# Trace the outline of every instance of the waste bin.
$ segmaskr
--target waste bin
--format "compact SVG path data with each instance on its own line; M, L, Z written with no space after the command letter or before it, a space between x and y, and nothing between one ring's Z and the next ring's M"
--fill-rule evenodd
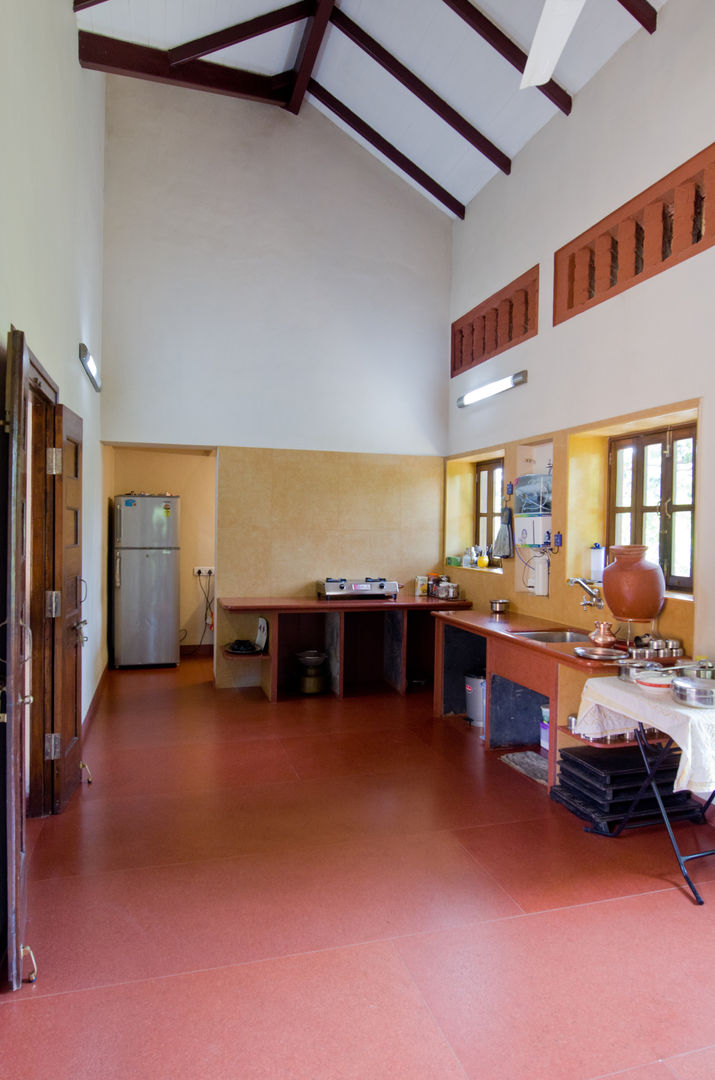
M483 730L484 726L486 695L486 680L485 676L465 675L466 717L471 724L479 729Z

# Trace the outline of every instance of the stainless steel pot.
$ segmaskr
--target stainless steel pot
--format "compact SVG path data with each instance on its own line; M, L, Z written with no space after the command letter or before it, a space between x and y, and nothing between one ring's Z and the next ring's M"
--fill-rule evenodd
M715 708L715 685L711 680L700 678L676 677L672 683L672 695L678 702L689 706L707 708Z
M635 682L638 674L646 670L657 669L661 669L662 665L657 662L640 659L627 658L618 661L619 671L618 677L625 681Z
M492 599L490 602L491 612L494 614L502 614L508 612L509 603L508 599Z

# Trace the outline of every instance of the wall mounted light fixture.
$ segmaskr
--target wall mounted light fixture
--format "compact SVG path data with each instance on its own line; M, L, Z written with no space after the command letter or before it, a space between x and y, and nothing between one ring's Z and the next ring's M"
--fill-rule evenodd
M523 370L512 375L493 381L466 393L457 400L457 406L461 408L471 405L509 389L527 382L528 370Z
M79 359L93 386L96 391L100 392L102 388L102 384L96 364L88 348L84 343L79 343Z

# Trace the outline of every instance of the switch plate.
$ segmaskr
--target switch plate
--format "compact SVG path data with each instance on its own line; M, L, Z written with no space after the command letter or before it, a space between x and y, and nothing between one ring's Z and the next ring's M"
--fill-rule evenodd
M199 577L211 577L215 575L215 568L212 566L193 566L193 575Z

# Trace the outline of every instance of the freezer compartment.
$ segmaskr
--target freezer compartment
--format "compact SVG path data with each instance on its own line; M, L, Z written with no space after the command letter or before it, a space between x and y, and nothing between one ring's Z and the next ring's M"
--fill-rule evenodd
M154 548L152 549L116 550L114 554L113 579L113 667L149 665L176 665L179 661L179 550Z
M114 496L113 544L115 548L179 548L179 496L162 496L126 494Z

